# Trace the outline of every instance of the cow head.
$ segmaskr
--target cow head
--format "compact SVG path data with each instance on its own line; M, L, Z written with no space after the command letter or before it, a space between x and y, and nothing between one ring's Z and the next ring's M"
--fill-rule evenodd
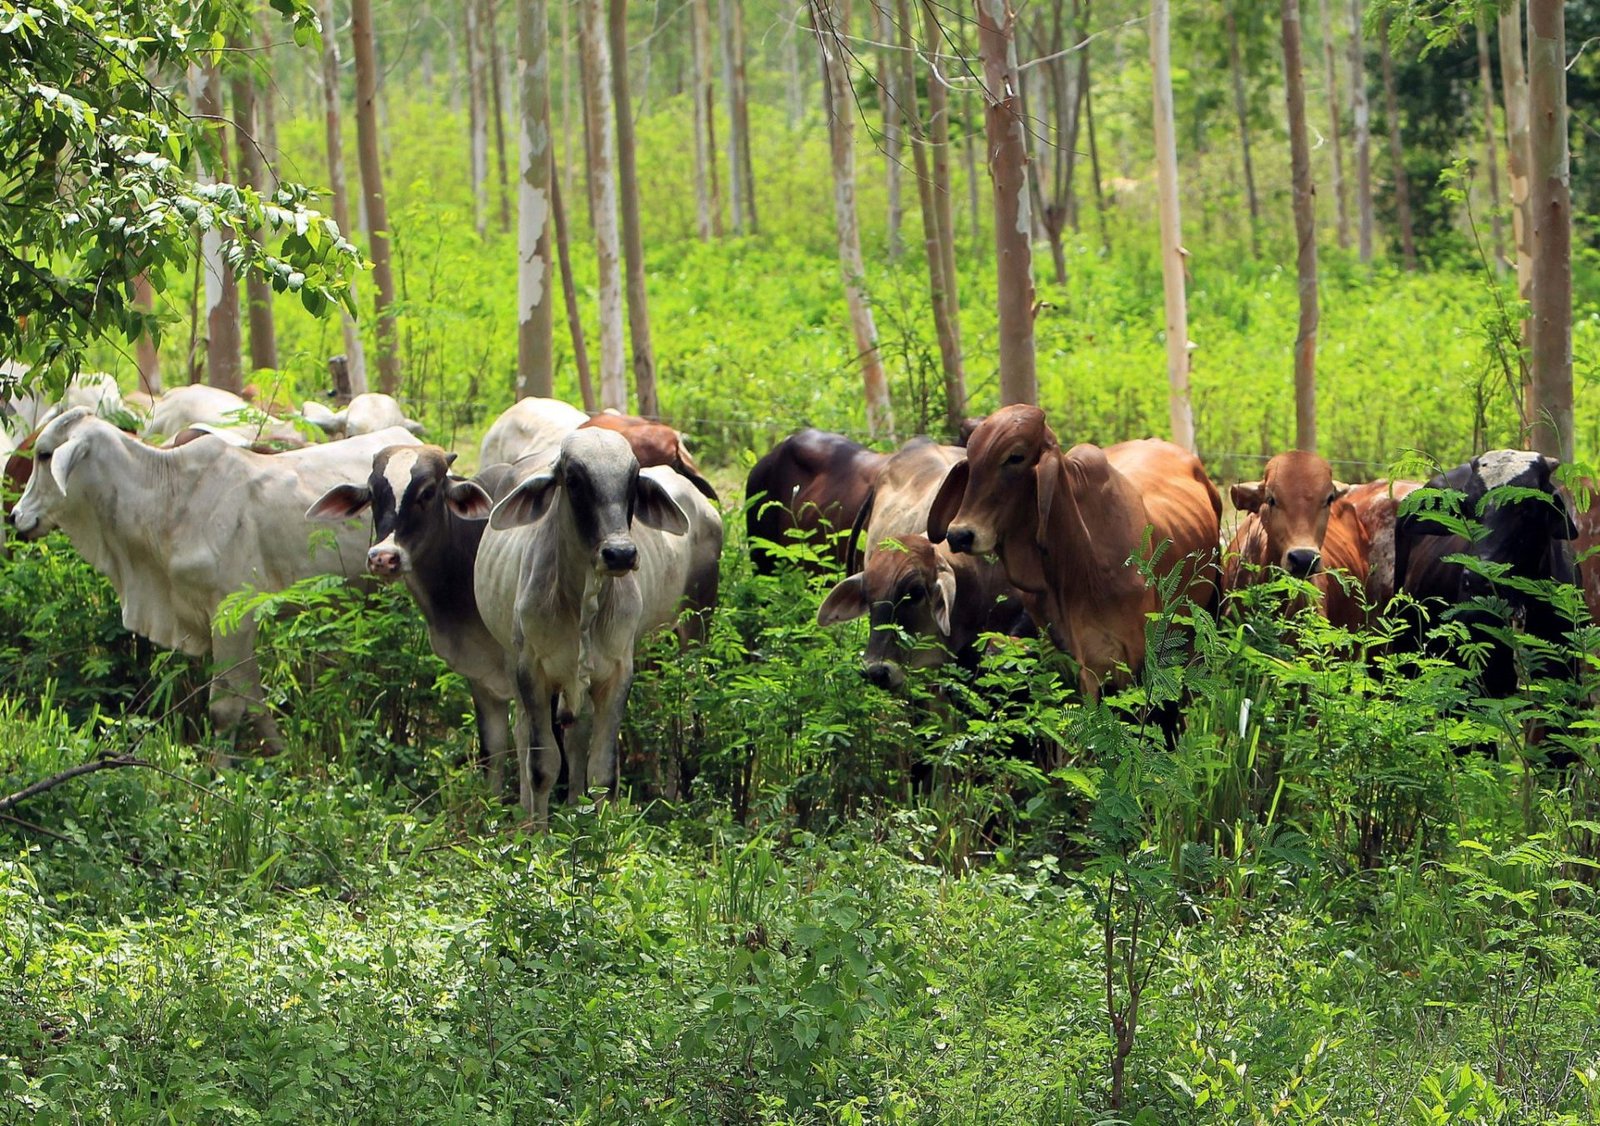
M1551 542L1572 540L1577 534L1574 520L1565 498L1556 489L1553 474L1560 462L1554 458L1527 451L1499 450L1487 452L1472 460L1465 485L1465 515L1481 524L1485 533L1468 547L1467 553L1482 561L1509 565L1513 575L1534 578L1548 578ZM1488 579L1469 568L1462 573L1462 595L1468 597L1487 594L1493 586ZM1529 489L1541 496L1517 496L1497 490Z
M838 583L819 607L818 625L829 626L868 614L872 628L863 660L863 674L871 683L896 690L904 683L904 667L933 667L942 663L946 654L939 642L949 638L958 580L954 571L929 540L920 535L887 540L868 559L865 570ZM907 651L899 635L930 640Z
M1236 509L1256 514L1267 535L1267 560L1298 578L1308 578L1321 571L1321 552L1332 504L1346 493L1350 487L1333 479L1330 465L1318 455L1301 451L1279 454L1268 462L1263 480L1233 485L1231 492Z
M933 502L929 516L928 537L934 543L947 541L952 551L979 555L999 552L1005 561L1008 576L1020 589L1037 591L1045 589L1042 543L1059 472L1059 444L1039 408L1021 404L1005 407L989 416L971 433L967 460L952 466Z
M59 525L59 513L69 504L71 477L93 458L95 450L106 442L124 438L114 426L99 419L88 408L76 407L56 417L39 432L34 447L34 470L11 515L13 523L24 540L40 538Z
M457 456L435 446L390 446L376 453L367 484L344 484L333 487L306 512L307 519L341 522L355 517L370 506L372 510L374 544L369 550L366 563L369 573L381 579L395 580L412 569L412 555L431 537L446 535L450 513L465 519L484 519L492 509L489 497L477 483L450 475L449 468Z
M686 515L664 486L652 477L641 474L639 464L626 439L605 429L576 429L564 439L555 463L547 470L526 479L508 492L494 507L490 517L491 527L503 530L538 521L554 508L562 496L578 541L596 573L609 577L622 576L638 567L638 551L630 532L634 521L673 535L686 535L690 526Z

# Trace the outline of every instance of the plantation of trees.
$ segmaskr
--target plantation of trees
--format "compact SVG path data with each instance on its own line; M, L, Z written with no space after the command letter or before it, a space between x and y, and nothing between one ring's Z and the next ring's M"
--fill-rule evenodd
M0 599L0 1122L1589 1123L1600 1121L1600 562L1600 384L1598 6L1574 2L975 0L154 0L0 4L0 452L7 454Z

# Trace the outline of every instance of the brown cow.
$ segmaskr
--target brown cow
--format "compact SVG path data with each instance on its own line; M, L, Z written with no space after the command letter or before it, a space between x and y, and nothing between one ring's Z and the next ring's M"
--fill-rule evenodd
M749 550L757 574L773 574L779 559L761 541L783 546L799 540L816 545L823 559L843 568L848 554L848 531L890 456L872 451L842 435L807 428L782 440L753 467L747 479L746 527Z
M1370 539L1355 511L1341 502L1351 487L1334 480L1329 462L1311 452L1293 451L1272 457L1261 480L1236 484L1230 490L1234 504L1244 514L1224 556L1223 589L1230 594L1264 580L1273 567L1314 583L1321 592L1319 608L1330 622L1347 629L1358 629L1366 623L1365 591L1368 576Z
M684 443L682 435L669 425L643 418L608 411L593 416L578 427L610 430L621 434L629 443L641 468L668 465L687 479L701 494L714 501L720 500L714 489L695 464Z
M964 554L998 554L1010 581L1028 596L1030 614L1080 665L1080 686L1088 698L1097 698L1103 684L1123 685L1144 660L1146 615L1159 609L1157 592L1128 560L1143 549L1148 531L1152 548L1166 542L1156 566L1158 576L1179 572L1179 590L1205 607L1215 605L1221 500L1196 456L1168 442L1148 439L1102 448L1084 444L1063 452L1041 409L1014 404L991 415L971 436L968 460L952 468L931 508L928 537Z

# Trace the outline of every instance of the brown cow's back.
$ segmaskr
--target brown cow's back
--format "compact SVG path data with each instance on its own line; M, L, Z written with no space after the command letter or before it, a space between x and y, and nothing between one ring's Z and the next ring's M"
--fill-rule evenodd
M681 434L669 425L640 417L620 414L607 411L596 415L580 425L579 429L605 429L621 434L629 443L641 468L666 466L674 469L710 500L719 500L714 489L698 468L688 450Z
M1222 506L1221 498L1198 457L1173 443L1157 439L1139 439L1106 447L1105 454L1112 466L1132 483L1142 500L1151 530L1151 548L1166 540L1170 545L1157 562L1156 573L1166 575L1181 561L1185 572L1177 593L1188 595L1197 605L1214 610L1218 594L1217 553Z

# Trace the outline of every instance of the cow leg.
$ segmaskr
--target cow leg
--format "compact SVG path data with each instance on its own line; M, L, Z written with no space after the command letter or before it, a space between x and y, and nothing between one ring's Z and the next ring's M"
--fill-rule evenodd
M282 750L281 735L271 714L266 708L255 652L256 622L247 615L234 630L225 633L213 626L211 635L214 669L209 689L208 708L214 734L235 745L247 715L260 742L272 754ZM223 753L218 756L218 765L228 765L231 757Z
M498 797L504 790L505 759L510 742L508 702L498 698L480 682L470 682L469 686L473 700L480 747L480 755L486 769L488 786L492 795Z
M593 708L593 728L590 739L589 762L592 784L615 794L618 781L617 747L618 739L633 674L632 661L623 661L615 676L603 682L596 682L591 685Z
M516 678L520 706L526 718L527 741L518 741L520 795L524 811L535 829L548 829L549 793L559 774L562 753L553 732L550 686L545 677L524 666L519 666Z

